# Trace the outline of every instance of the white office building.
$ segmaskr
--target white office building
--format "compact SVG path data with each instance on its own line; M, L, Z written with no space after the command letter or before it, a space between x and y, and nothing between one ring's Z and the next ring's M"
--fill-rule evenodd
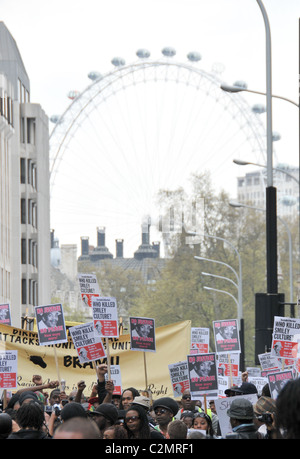
M49 136L48 119L40 105L30 102L30 83L16 43L4 23L0 21L0 303L10 303L12 324L17 327L22 326L22 317L33 316L34 305L50 304L50 225L49 194Z

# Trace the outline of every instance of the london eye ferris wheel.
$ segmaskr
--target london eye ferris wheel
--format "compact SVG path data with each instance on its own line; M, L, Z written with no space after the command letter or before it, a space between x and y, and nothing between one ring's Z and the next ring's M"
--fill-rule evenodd
M160 240L160 234L154 229L159 215L156 198L159 190L188 189L191 174L206 171L210 172L212 183L215 188L221 188L233 195L236 189L236 170L232 164L232 159L242 157L255 162L265 162L266 141L265 128L258 113L238 94L233 95L220 90L222 65L215 65L210 73L201 67L201 55L197 52L189 52L184 63L176 60L176 51L170 47L162 49L162 58L152 59L148 50L142 49L137 50L137 60L129 64L119 57L112 60L113 68L104 74L92 71L89 75L91 82L82 92L70 92L71 102L62 115L51 118L55 124L50 136L50 198L51 226L62 243L80 243L81 236L96 237L96 227L103 226L106 231L106 245L113 251L116 239L124 238L124 250L127 257L131 257L141 241L141 226L144 216L149 216L154 224L151 238Z

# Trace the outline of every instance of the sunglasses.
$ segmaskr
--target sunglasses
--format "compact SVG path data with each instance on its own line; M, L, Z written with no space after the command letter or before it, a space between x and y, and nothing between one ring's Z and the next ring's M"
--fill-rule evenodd
M187 399L191 399L191 396L189 395L184 395L183 394L182 399L186 400Z
M125 417L124 421L126 422L126 423L130 421L134 421L140 419L140 417L138 416L128 416L130 417Z
M170 411L164 408L158 408L154 410L154 413L157 414L163 414L169 412L170 412Z

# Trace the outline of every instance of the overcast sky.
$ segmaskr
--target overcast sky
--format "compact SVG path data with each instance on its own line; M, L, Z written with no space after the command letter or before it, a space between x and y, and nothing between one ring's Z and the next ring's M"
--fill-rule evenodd
M221 79L230 84L238 80L246 81L250 90L266 91L265 28L262 14L256 0L63 0L0 0L1 19L15 38L30 80L31 90L31 102L39 103L49 117L54 114L62 114L70 102L67 95L70 90L82 91L91 82L86 75L93 70L103 73L112 70L111 59L116 56L122 56L128 64L137 60L136 53L137 48L147 48L153 58L160 58L162 48L169 46L176 48L176 60L185 62L188 51L198 51L202 56L201 66L209 72L215 63L222 63L224 67ZM299 41L300 0L265 0L264 4L269 18L272 38L272 79L273 93L292 99L298 103ZM299 159L299 121L297 108L287 102L273 101L273 130L281 133L281 139L276 146L276 153L279 162L287 162L298 167ZM236 167L236 175L244 174L247 170ZM264 103L261 96L257 96L256 102Z

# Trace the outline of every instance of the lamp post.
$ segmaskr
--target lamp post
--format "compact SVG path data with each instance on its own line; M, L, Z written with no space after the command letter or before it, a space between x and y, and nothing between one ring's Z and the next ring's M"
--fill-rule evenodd
M210 259L203 257L198 256L194 256L195 259L200 260L207 261L219 264L228 267L235 275L238 283L236 283L230 279L225 277L207 273L201 273L205 275L210 275L216 277L229 280L237 287L238 293L238 300L232 295L228 292L224 292L233 297L236 303L237 307L238 318L238 322L240 337L241 348L240 363L242 371L246 370L245 369L245 354L244 331L244 321L243 317L242 294L242 288L241 265L241 260L240 263L240 276L232 266L224 262L217 260ZM217 238L227 242L229 242L222 238Z
M266 168L268 166L252 162L237 159L233 159L233 162L238 165L254 165L260 167ZM288 176L299 184L299 179L294 176L285 170L277 167L273 167L273 170L283 173Z
M285 221L279 216L277 216L278 220L283 224L286 230L288 235L289 247L289 266L290 288L290 294L291 316L295 318L295 303L293 303L293 270L292 249L292 237L290 229ZM237 202L231 202L233 201L229 202L230 206L237 208L246 208L253 209L253 210L265 212L265 209L259 208L241 203Z

